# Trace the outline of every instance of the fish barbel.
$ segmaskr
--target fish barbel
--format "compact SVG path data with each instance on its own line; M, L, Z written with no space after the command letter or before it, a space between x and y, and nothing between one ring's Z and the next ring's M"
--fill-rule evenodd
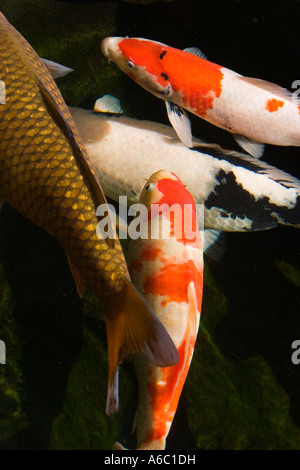
M102 42L102 51L106 57L116 63L119 68L145 89L165 101L169 118L180 139L189 147L193 146L189 119L184 109L213 124L233 134L238 143L253 156L261 157L265 143L284 146L300 146L300 102L291 92L272 83L254 78L246 77L206 59L198 48L188 48L183 51L155 41L139 38L107 37Z
M166 327L179 351L179 360L178 365L162 369L143 357L133 357L139 384L139 398L135 421L138 450L165 449L165 442L174 418L180 397L191 363L199 326L202 301L203 283L203 253L194 200L179 178L173 173L162 170L152 175L145 185L140 197L140 203L147 208L146 217L140 223L151 236L130 241L128 251L128 263L133 282Z
M79 293L83 294L83 283L90 285L103 307L107 332L109 373L109 390L106 410L109 414L117 409L117 376L118 364L130 350L146 354L159 364L166 365L176 363L178 357L176 348L161 323L132 286L120 242L117 238L108 238L96 231L99 220L96 215L97 207L102 203L106 208L106 199L93 171L85 148L66 105L52 77L38 56L28 43L0 12L0 79L5 83L6 103L0 105L0 197L28 219L55 236L65 250Z

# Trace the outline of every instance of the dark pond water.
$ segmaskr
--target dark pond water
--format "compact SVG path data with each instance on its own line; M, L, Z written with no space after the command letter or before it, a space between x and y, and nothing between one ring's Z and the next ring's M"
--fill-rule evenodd
M219 263L206 258L204 296L201 324L193 362L167 443L167 449L300 449L300 366L292 363L292 341L300 339L300 254L298 229L279 228L263 232L225 234L225 254ZM116 439L134 447L134 437L131 433L137 397L137 384L131 363L123 363L120 381L121 408L117 415L109 419L105 415L107 357L105 327L95 299L90 292L84 301L79 300L62 250L53 239L5 205L0 212L0 339L6 340L7 364L0 366L0 449L110 449ZM164 108L154 97L140 88L105 60L100 51L100 40L109 35L146 37L180 48L199 46L211 60L247 76L262 78L288 88L299 78L299 26L300 3L296 1L152 2L92 2L20 0L1 0L1 9L12 24L21 32L40 55L72 67L76 72L59 80L58 85L67 103L71 105L92 108L95 99L106 92L119 97L127 114L168 124ZM300 178L300 149L268 146L262 159ZM235 147L231 136L192 116L193 133L205 140L216 142L230 148Z

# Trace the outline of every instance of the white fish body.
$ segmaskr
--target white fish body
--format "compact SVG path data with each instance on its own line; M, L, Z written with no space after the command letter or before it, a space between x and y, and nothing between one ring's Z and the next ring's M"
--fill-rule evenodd
M159 42L138 38L109 37L102 40L102 51L106 57L116 63L119 68L144 88L166 102L169 119L179 136L188 147L192 145L189 121L182 108L237 136L237 142L254 156L261 156L264 143L285 146L300 146L300 103L296 95L272 83L260 79L245 77L231 70L206 60L194 47L183 51Z
M149 121L142 121L119 115L98 113L88 110L70 107L71 113L83 140L90 158L106 195L117 202L120 195L127 196L129 204L137 203L139 195L147 178L161 168L165 168L175 173L187 186L188 191L192 194L196 204L205 204L204 217L205 228L226 231L247 231L267 229L281 225L289 225L300 226L300 180L261 161L241 153L223 150L219 146L203 144L199 139L193 139L195 149L189 149L177 139L175 131L169 126Z

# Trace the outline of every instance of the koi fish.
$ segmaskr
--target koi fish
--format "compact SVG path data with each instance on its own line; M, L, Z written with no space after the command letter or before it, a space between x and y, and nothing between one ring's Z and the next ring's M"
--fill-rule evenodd
M122 115L122 106L106 96L97 101L95 111L69 107L77 127L84 142L92 164L106 195L110 198L118 202L121 195L126 197L129 205L137 203L146 178L161 168L168 168L187 184L187 188L197 204L204 204L204 228L220 231L252 231L268 229L284 225L300 227L300 180L262 161L241 153L222 149L217 145L207 144L193 137L194 149L186 148L177 138L172 127L150 121L138 120Z
M54 81L46 67L28 43L0 12L0 78L6 85L6 103L0 105L0 197L17 211L37 225L55 236L65 250L80 296L84 293L85 284L89 284L97 296L104 311L108 343L109 384L106 410L109 415L118 407L117 386L118 364L128 352L135 351L144 353L157 364L166 366L178 362L177 350L163 326L133 286L131 282L121 245L117 237L107 238L101 231L96 233L99 221L95 211L100 204L107 208L106 199L92 167L85 148L69 111Z
M169 119L180 139L189 147L193 146L190 121L184 109L211 123L216 126L232 133L240 146L253 156L261 157L265 143L284 146L300 146L300 102L287 90L267 81L246 77L207 60L198 48L188 48L182 51L161 43L141 38L107 37L102 42L102 52L109 60L115 62L120 69L145 89L165 101Z
M162 321L178 349L179 361L176 366L161 368L142 356L133 358L139 384L139 397L135 421L138 450L165 449L165 444L188 372L192 358L199 326L202 300L203 280L203 254L194 201L179 178L173 173L162 170L152 175L141 192L140 203L146 206L148 211L145 219L147 239L130 240L128 251L128 264L132 281ZM119 444L115 444L118 449L123 447Z

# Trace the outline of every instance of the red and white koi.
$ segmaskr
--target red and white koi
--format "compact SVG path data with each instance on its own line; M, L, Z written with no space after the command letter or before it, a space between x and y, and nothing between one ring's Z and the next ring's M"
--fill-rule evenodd
M285 146L300 146L300 103L291 92L272 83L260 79L245 77L235 72L207 60L198 48L189 48L182 51L159 42L138 38L108 37L102 41L102 50L105 56L117 64L119 68L144 88L165 101L169 119L180 139L189 147L193 147L190 121L183 108L213 124L232 133L240 145L250 154L257 157L262 155L264 143Z
M147 221L149 238L130 241L128 253L128 264L132 280L136 287L148 302L169 333L179 353L179 361L176 366L163 368L157 366L139 355L133 356L139 382L139 401L135 421L137 436L137 449L165 449L165 442L173 420L184 383L191 363L199 325L202 299L203 279L203 254L194 201L179 178L173 173L162 170L152 175L145 185L140 197L140 203L147 207Z

